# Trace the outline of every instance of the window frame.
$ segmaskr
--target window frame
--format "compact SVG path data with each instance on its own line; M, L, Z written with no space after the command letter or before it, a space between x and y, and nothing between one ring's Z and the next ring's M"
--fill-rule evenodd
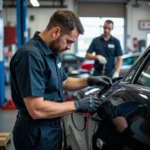
M148 53L149 54L145 53L139 57L136 61L132 66L130 70L128 71L127 75L123 78L122 82L130 84L135 84L136 79L138 78L141 72L141 69L142 71L145 66L146 61L147 63L149 56L150 58L150 54L148 50ZM135 67L137 67L137 68L132 77L130 81L126 81L126 80L134 70Z
M148 54L148 55L145 59L143 63L141 64L142 66L142 69L140 66L140 70L139 70L137 75L135 79L134 77L134 84L138 85L139 86L143 86L149 88L150 88L150 86L143 85L137 84L136 84L142 72L148 63L150 63L150 54ZM142 65L142 64L143 64L144 65ZM149 66L150 66L150 65L149 64Z

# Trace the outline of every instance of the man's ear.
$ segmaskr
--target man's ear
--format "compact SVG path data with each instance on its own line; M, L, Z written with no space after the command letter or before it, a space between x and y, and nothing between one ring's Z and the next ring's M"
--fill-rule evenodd
M61 34L61 30L60 27L55 27L53 28L52 37L55 39L59 38Z

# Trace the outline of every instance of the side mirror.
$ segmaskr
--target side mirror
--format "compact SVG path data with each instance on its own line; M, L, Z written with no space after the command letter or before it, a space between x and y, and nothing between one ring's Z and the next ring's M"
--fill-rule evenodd
M119 77L112 79L112 83L116 83L115 82L120 80L124 77L121 77L123 76Z

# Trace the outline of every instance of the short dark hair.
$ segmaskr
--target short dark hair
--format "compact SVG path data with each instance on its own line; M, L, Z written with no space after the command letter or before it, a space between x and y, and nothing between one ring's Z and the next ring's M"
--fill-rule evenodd
M106 20L105 23L112 24L114 27L114 22L111 20Z
M51 17L47 26L46 29L50 30L52 27L59 26L61 28L62 32L62 34L69 34L73 29L77 28L77 29L79 33L79 34L83 34L84 32L84 30L80 20L78 16L73 13L72 11L68 10L57 10Z

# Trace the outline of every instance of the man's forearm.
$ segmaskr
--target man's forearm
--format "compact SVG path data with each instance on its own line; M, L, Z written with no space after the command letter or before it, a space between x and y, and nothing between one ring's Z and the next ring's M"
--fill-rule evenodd
M91 60L97 60L97 56L95 55L90 54L92 53L87 53L85 58Z
M87 78L76 78L68 77L66 81L64 81L63 85L64 91L74 91L79 90L83 88L86 88L88 86L87 82Z
M32 117L34 119L43 119L54 118L62 116L66 114L67 114L71 113L75 111L75 106L73 101L67 102L54 102L46 100L45 100L42 98L31 97L27 99L25 99L25 103L29 113Z
M117 59L116 70L114 71L119 73L121 68L122 62L122 58L120 57L118 58Z
M54 118L62 116L66 114L68 114L74 112L75 110L74 102L73 101L69 102L57 103L56 102L44 101L43 103L37 111L39 118Z

